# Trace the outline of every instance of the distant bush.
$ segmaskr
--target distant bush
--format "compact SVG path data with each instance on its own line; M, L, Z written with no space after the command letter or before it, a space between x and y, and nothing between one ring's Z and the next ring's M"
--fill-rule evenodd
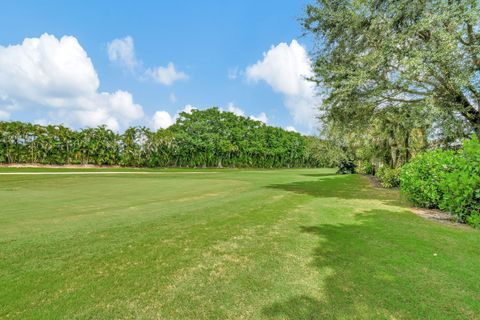
M402 191L409 197L412 202L419 206L430 208L437 208L450 212L459 221L468 223L480 228L480 144L477 139L464 141L463 148L457 151L445 150L438 150L427 152L416 157L402 168L400 178Z
M385 166L383 166L377 170L376 175L379 180L381 184L384 188L391 188L398 187L400 184L400 168L392 168Z
M351 174L355 173L355 170L356 166L353 161L347 160L341 160L339 164L339 169L337 170L337 174Z
M356 168L357 173L362 174L367 174L371 175L375 173L374 167L371 162L367 161L363 161L359 163Z

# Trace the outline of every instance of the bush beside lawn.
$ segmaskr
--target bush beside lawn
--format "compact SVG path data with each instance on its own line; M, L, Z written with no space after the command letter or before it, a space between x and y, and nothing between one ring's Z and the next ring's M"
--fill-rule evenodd
M422 207L437 208L450 212L458 221L467 223L475 227L480 227L480 143L476 138L465 141L462 148L457 151L449 150L435 150L424 153L416 157L402 168L400 176L401 189L414 204Z

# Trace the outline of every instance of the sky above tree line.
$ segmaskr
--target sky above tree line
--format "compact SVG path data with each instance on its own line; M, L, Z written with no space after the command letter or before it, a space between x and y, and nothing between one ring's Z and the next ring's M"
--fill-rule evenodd
M303 36L299 20L308 1L75 1L19 1L1 2L0 37L0 120L19 120L43 124L60 123L76 128L105 124L111 129L121 131L131 125L144 125L154 129L165 128L173 123L179 112L195 108L202 109L214 106L276 126L305 133L315 133L317 123L315 116L320 100L313 85L304 79L312 74L309 55L312 40Z

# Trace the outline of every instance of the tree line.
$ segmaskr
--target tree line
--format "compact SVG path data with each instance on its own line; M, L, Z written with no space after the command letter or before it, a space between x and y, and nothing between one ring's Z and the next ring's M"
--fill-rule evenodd
M0 122L0 163L29 163L62 165L67 164L85 164L131 166L136 167L252 167L273 168L318 167L332 165L325 151L326 143L314 137L305 136L276 127L269 126L264 123L213 108L204 110L194 110L190 113L182 112L175 124L167 129L151 130L145 127L131 127L121 134L116 133L104 126L74 130L62 125L42 125L19 122Z

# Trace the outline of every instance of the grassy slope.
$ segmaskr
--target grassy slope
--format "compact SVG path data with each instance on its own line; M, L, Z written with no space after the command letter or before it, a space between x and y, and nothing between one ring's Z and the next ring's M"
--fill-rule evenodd
M0 318L107 318L218 319L260 318L291 319L340 318L475 318L480 312L480 233L471 229L456 228L424 220L410 213L402 205L396 192L373 189L361 176L334 176L330 170L286 170L264 171L223 170L215 175L170 175L128 176L124 175L78 176L0 176Z

